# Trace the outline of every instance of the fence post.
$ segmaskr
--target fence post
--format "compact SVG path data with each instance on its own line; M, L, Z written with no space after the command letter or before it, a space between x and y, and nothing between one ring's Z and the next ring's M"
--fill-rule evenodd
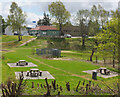
M34 82L32 82L32 88L34 88Z

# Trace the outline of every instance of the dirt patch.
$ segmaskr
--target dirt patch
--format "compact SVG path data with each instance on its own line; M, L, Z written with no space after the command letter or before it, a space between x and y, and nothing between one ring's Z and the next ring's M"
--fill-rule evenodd
M67 58L47 58L50 60L71 60L73 59Z
M75 53L72 51L62 51L60 52L67 53Z

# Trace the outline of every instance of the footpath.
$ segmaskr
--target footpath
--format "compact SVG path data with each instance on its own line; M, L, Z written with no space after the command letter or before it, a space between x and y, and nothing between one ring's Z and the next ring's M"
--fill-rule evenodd
M22 46L36 39L37 38L33 38L29 40L20 45L21 46Z

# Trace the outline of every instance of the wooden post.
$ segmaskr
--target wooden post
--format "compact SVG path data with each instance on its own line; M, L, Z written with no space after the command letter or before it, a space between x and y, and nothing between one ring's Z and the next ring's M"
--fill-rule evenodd
M60 90L62 91L62 86L60 86Z
M91 81L89 81L89 90L91 86Z
M32 82L32 88L34 88L34 82Z
M88 84L86 84L86 94L88 94Z
M76 92L78 92L78 88L80 84L81 81L80 80L76 88Z
M42 84L41 83L41 88L43 88Z
M83 82L83 87L85 83L85 79Z
M47 87L47 91L46 96L50 96L50 92L49 85L47 81L47 78L45 78L45 80Z
M37 88L39 88L39 82L37 85Z

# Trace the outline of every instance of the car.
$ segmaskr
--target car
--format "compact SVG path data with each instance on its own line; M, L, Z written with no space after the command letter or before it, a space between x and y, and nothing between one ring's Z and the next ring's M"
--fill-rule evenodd
M73 37L69 34L64 34L64 37L69 38Z
M29 65L27 64L29 63L24 60L18 60L20 61L15 64L18 66L22 66Z

